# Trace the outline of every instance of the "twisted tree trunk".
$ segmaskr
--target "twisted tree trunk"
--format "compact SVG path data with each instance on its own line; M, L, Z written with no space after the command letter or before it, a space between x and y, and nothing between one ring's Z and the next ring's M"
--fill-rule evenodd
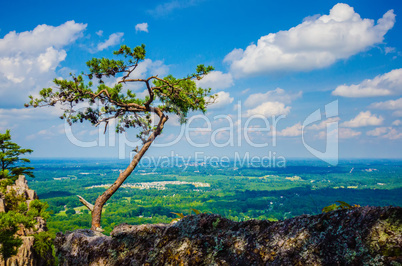
M156 128L153 133L149 136L147 140L142 147L138 152L133 158L128 167L122 172L120 174L117 180L102 194L96 200L94 205L90 204L86 200L79 196L81 202L91 211L92 217L91 230L96 231L103 231L100 224L101 220L102 210L104 205L109 199L120 187L123 183L133 171L136 167L143 156L149 148L157 136L161 134L164 125L169 118L159 110L160 109L155 108L155 113L161 118Z

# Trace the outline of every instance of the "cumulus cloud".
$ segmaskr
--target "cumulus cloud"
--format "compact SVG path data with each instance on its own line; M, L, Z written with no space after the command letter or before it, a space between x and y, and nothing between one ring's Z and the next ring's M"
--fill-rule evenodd
M225 57L224 61L230 63L231 71L238 77L270 73L277 71L307 71L326 67L334 63L338 60L347 58L382 42L386 33L392 28L395 22L395 15L393 10L389 10L376 23L371 19L362 19L359 14L355 12L353 8L346 4L338 3L330 11L329 15L310 17L306 19L300 24L288 30L269 34L260 38L257 43L249 45L245 50L241 49L235 49Z
M402 125L402 121L398 119L399 120L395 120L392 124L392 125L397 126L398 126Z
M159 60L154 61L150 59L146 59L138 63L138 64L135 70L131 73L129 77L133 79L144 79L150 76L154 75L158 75L159 77L163 77L167 74L169 70L169 66L165 65L163 61ZM133 91L136 91L136 95L141 98L145 97L145 95L148 95L148 91L145 86L143 82L136 82L132 83L126 83L123 89L129 89ZM119 81L122 80L122 77L115 78L113 77L103 80L107 86L112 87ZM138 91L143 88L143 91Z
M212 71L207 75L200 80L197 80L196 83L198 87L206 88L219 89L225 89L230 87L234 85L233 79L231 74L229 73L223 73L220 71Z
M391 100L383 102L379 102L371 104L370 107L380 109L392 110L401 109L402 107L402 98L400 98L396 100Z
M402 138L402 132L400 132L396 129L391 127L378 127L366 133L369 136L385 138L387 139L394 140Z
M302 133L302 126L300 122L292 126L286 128L276 133L278 135L276 136L293 137L300 136Z
M132 78L146 78L147 75L157 75L162 77L166 75L167 75L169 68L168 66L164 64L162 60L156 60L154 61L150 59L146 59L142 61L138 64L138 65L134 72L129 76Z
M292 94L290 93L286 93L282 88L277 88L277 89L263 93L250 94L244 103L245 107L249 108L243 116L248 117L255 115L271 116L286 115L290 113L291 107L286 105L291 103L295 99L301 97L302 93L300 92Z
M136 32L141 31L139 32L143 31L141 32L147 32L148 34L148 23L140 23L136 25L135 28Z
M103 42L99 43L97 46L96 51L101 51L106 49L112 46L114 46L120 43L124 35L125 34L121 32L117 32L110 35L108 39Z
M358 132L353 130L349 128L339 128L338 132L338 136L340 139L344 139L353 138L361 135L361 132Z
M217 97L214 103L213 103L207 108L212 109L219 109L224 107L232 103L234 99L233 97L230 97L230 93L222 91L219 92L215 94L217 94Z
M402 137L402 132L400 132L397 130L393 128L390 128L390 130L387 134L382 137L385 138L392 140L401 139Z
M371 136L379 136L385 134L388 130L388 128L386 127L378 127L374 129L366 132L366 135Z
M400 98L396 100L391 100L383 102L379 102L371 104L370 107L372 108L386 110L391 110L395 111L393 113L394 116L402 116L402 98Z
M267 101L276 102L282 102L286 104L290 104L292 101L300 97L301 97L302 93L301 91L297 93L291 94L284 92L286 91L280 88L270 91L265 92L267 93L261 93L251 94L246 100L244 104L247 107L255 106Z
M367 79L363 81L359 84L353 85L339 85L336 89L331 93L336 96L351 97L371 97L393 95L402 93L402 68L393 70L385 74L376 76L374 79Z
M19 33L12 31L5 35L0 41L0 103L3 107L10 106L21 105L27 100L27 96L36 92L40 89L51 85L49 82L56 77L55 71L57 66L66 58L67 54L63 48L73 42L80 37L87 26L86 24L76 23L73 21L69 21L57 27L45 25L40 25L31 31L27 31Z
M354 128L368 126L377 126L382 124L384 120L383 117L379 116L372 115L370 111L365 111L367 112L361 112L354 118L341 124L341 126Z
M39 54L51 46L55 49L59 49L70 43L75 41L78 38L82 36L82 31L86 28L87 24L77 23L73 21L69 21L57 27L44 25L38 25L34 30L17 33L13 31L5 35L3 39L0 39L0 56L8 56L21 53L30 54Z
M331 117L317 124L313 124L313 125L307 127L307 129L312 130L321 130L326 129L328 124L336 122L337 122L341 119L338 117Z
M273 116L286 115L290 113L291 107L289 106L285 106L285 104L281 102L274 102L268 101L270 102L265 102L261 104L254 108L250 109L246 111L245 116L248 117L255 115L261 115L267 117Z

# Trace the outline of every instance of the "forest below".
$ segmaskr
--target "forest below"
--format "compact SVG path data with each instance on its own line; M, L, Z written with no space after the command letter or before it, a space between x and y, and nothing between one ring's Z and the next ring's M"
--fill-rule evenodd
M173 213L194 214L193 209L203 212L218 214L235 221L254 219L280 220L304 214L320 214L323 207L341 201L362 206L402 206L402 181L402 162L395 160L343 160L336 166L330 166L316 160L288 160L286 168L258 168L248 167L236 168L231 161L225 167L214 165L192 163L188 165L180 164L175 167L156 168L152 166L140 167L126 180L125 185L107 202L102 215L102 227L108 235L115 226L120 224L169 223L178 216ZM35 179L29 178L29 186L37 192L41 200L46 201L52 214L48 222L49 230L54 233L90 227L91 221L90 213L79 201L76 195L82 196L90 202L94 202L98 195L105 191L107 185L112 184L127 162L121 160L89 159L34 159L31 164L34 168Z

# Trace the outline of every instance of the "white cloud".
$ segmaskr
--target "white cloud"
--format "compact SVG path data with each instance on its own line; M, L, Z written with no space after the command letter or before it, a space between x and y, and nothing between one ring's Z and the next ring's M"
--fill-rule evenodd
M391 128L389 132L390 133L388 133L382 137L385 138L392 140L401 139L402 137L402 132L400 132L393 128Z
M165 65L162 60L158 60L154 61L150 59L145 59L139 63L136 69L131 73L129 77L133 79L144 79L150 76L155 75L160 76L158 77L163 77L167 74L169 70L169 66ZM126 83L123 89L128 89L132 90L137 91L141 89L146 88L143 82L136 82L134 83ZM122 77L115 78L114 77L103 80L107 86L112 87L119 81L122 80ZM136 92L137 96L141 95L144 96L145 92L140 93ZM146 90L146 95L148 93Z
M210 109L219 109L224 107L232 103L234 99L235 98L229 96L231 95L227 92L221 91L215 94L217 94L217 97L214 103L213 103L207 108Z
M269 116L286 115L290 113L291 107L285 105L291 103L294 99L299 98L302 94L301 92L293 94L288 94L282 88L277 88L277 89L263 93L250 94L244 103L245 107L251 108L244 114L245 117L249 117L255 115L262 115L267 117Z
M50 86L52 79L56 77L55 70L58 65L66 58L67 54L63 47L70 44L80 37L87 26L86 24L76 23L73 20L56 27L45 25L40 25L31 31L16 33L15 31L7 33L0 41L0 103L3 107L8 106L21 105L28 100L28 95L35 93L44 87Z
M391 110L402 109L402 98L400 98L396 100L391 100L384 102L379 102L371 104L370 107L374 108L379 109Z
M140 23L136 25L135 28L136 32L140 31L145 32L149 33L148 32L148 23Z
M65 126L66 125L62 124L57 126L54 125L49 128L41 130L34 134L30 135L27 136L26 139L31 140L35 139L39 137L46 139L49 139L58 135L64 135L65 133Z
M97 35L101 37L103 34L103 32L104 31L100 30L96 32L96 36Z
M372 115L370 111L365 111L367 112L360 112L356 117L349 121L347 121L341 124L341 126L346 127L352 127L352 128L368 126L377 126L382 124L384 120L383 117L379 116Z
M52 47L57 50L74 41L81 36L87 25L88 24L76 23L73 21L69 21L57 27L44 25L38 25L34 30L17 33L13 31L5 35L3 39L0 39L0 56L5 57L15 55L20 53L37 55L44 52L47 48Z
M161 77L165 76L168 72L169 71L169 67L165 65L164 65L163 61L159 60L153 61L150 59L146 59L142 61L138 64L138 65L134 72L129 76L132 78L146 78L147 74L152 75L157 75Z
M290 111L291 107L289 106L285 106L285 104L281 102L272 102L268 101L270 102L265 102L252 109L247 110L245 114L246 118L255 115L262 115L266 117L282 115L287 115Z
M391 100L383 102L379 102L371 104L370 107L372 108L386 110L391 110L395 111L393 113L394 116L402 116L402 98L400 98L396 100Z
M97 46L97 51L101 51L106 49L109 47L114 46L120 43L124 34L125 33L120 32L118 32L110 35L108 39L103 42L99 43Z
M386 127L378 127L374 129L366 132L367 135L370 136L379 136L385 134L388 130L388 128Z
M395 120L392 124L392 125L397 126L398 126L402 125L402 121L398 119L399 120Z
M147 89L142 90L144 91L139 91L135 92L137 98L141 99L145 99L146 96L149 96L149 93Z
M385 47L385 52L386 54L391 53L395 53L396 52L396 48L394 47Z
M36 109L28 108L16 108L6 109L0 108L0 131L7 129L18 127L22 127L25 128L28 122L34 122L34 123L46 120L53 120L61 116L63 112L60 108L56 107L44 107L42 108L34 108Z
M212 71L207 75L200 80L196 81L197 86L204 88L211 88L216 90L219 89L225 89L230 87L234 85L233 79L231 74L229 73L223 73L220 71Z
M349 128L339 128L338 135L340 139L344 139L353 138L361 135L361 132L358 132L353 130Z
M286 128L276 133L278 137L279 136L290 137L300 136L302 133L302 126L300 122L292 126Z
M292 101L300 97L301 97L302 93L301 91L297 93L293 94L289 94L285 92L286 91L280 88L276 89L271 91L267 91L266 93L260 93L252 94L246 99L245 103L244 103L246 107L250 107L258 105L264 102L270 101L271 102L282 102L286 104L290 104L291 102Z
M329 15L310 17L306 19L300 24L288 30L269 34L260 38L257 43L249 45L245 50L241 49L235 49L225 57L224 61L231 63L231 71L238 77L262 74L278 71L305 71L327 67L338 60L347 58L382 42L386 33L392 28L395 22L395 15L391 9L375 24L372 19L362 19L359 14L355 12L353 8L346 4L339 3L332 8Z
M169 120L168 125L173 126L183 126L180 123L180 117L178 115L171 113L173 114L169 114Z
M336 96L351 97L369 97L382 96L393 95L402 93L402 68L393 70L385 74L376 76L374 79L367 79L360 83L361 84L346 86L348 85L339 85L336 89L331 93Z
M402 132L400 132L397 130L391 127L379 127L367 132L366 134L369 136L379 137L388 139L393 140L399 139L402 138Z
M310 126L307 127L307 129L314 130L321 130L326 129L328 124L331 123L337 122L341 119L338 117L331 117L333 118L328 118L328 119L323 121L318 124L314 124Z

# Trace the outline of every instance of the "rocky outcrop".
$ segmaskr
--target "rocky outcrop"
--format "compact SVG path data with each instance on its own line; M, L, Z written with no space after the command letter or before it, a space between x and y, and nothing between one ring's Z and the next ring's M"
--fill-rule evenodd
M23 196L27 201L27 203L31 203L29 202L35 199L38 199L38 197L35 191L31 189L29 189L25 176L21 175L19 177L12 186L7 186L6 190L7 192L8 193L12 191L15 191L17 196Z
M33 247L34 243L34 239L33 234L42 232L47 231L46 222L42 217L36 217L37 222L33 228L28 229L21 225L19 229L16 234L23 242L21 246L20 246L16 255L10 258L5 262L3 258L0 253L0 265L11 266L29 266L44 265L45 263L36 253ZM12 186L7 186L6 193L10 192L15 191L17 196L22 196L25 200L28 206L33 199L38 199L36 192L28 187L26 177L21 175ZM6 211L4 204L4 195L0 194L0 211Z
M210 265L401 265L402 261L402 207L362 207L349 210L340 210L314 216L305 215L290 219L276 222L253 220L242 222L234 222L218 215L204 214L186 217L174 224L134 225L123 224L116 227L108 237L90 230L79 230L56 235L55 243L60 265Z

